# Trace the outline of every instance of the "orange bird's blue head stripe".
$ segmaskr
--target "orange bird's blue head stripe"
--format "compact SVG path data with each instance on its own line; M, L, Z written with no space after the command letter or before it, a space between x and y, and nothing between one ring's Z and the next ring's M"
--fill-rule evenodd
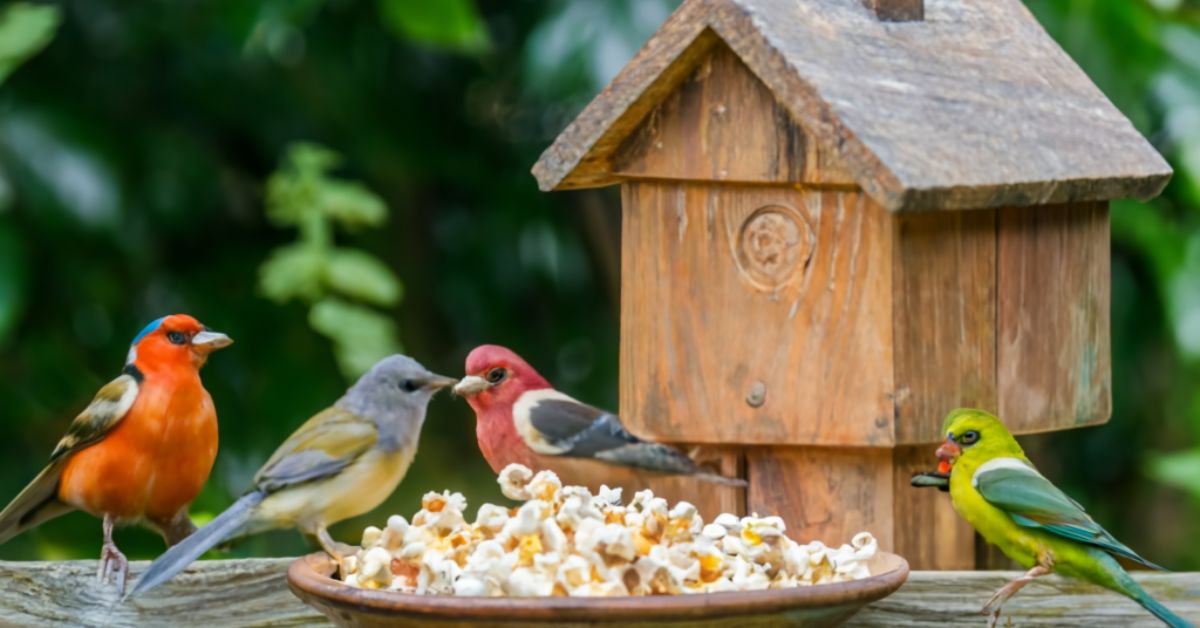
M131 346L135 346L146 336L159 328L166 317L161 317L149 323L136 335L131 344Z

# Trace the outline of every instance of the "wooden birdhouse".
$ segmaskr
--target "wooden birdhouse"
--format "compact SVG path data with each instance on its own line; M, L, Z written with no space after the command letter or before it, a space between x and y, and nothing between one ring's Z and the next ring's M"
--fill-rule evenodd
M994 410L1019 434L1104 423L1111 412L1109 199L1158 195L1172 173L1167 164L1016 0L687 0L543 155L533 170L543 191L621 185L622 192L621 417L635 433L658 440L701 446L729 471L750 481L745 492L673 480L659 489L700 503L705 511L740 510L783 515L794 537L840 543L865 528L919 568L973 568L974 537L941 493L909 488L911 472L932 468L942 419L951 408L965 405Z

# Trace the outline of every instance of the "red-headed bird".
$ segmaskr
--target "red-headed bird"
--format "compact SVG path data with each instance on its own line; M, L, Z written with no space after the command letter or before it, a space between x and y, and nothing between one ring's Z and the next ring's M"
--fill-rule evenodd
M671 446L642 440L630 433L616 415L583 403L555 389L523 359L507 348L495 345L484 345L474 349L466 359L466 375L453 390L468 401L477 416L476 434L480 449L494 471L499 472L510 463L522 464L535 471L546 469L554 471L564 483L591 486L601 483L638 486L643 475L689 475L706 481L735 486L746 486L744 481L719 475L703 469L685 453Z
M152 321L133 340L122 374L100 390L87 408L75 418L38 476L0 513L0 542L76 508L103 519L104 540L98 576L103 582L115 568L118 587L123 591L129 563L111 539L114 523L138 523L160 532L169 546L179 542L195 529L186 511L207 480L217 452L218 437L216 413L210 396L201 383L199 372L210 353L233 343L228 336L208 329L191 316L178 314Z

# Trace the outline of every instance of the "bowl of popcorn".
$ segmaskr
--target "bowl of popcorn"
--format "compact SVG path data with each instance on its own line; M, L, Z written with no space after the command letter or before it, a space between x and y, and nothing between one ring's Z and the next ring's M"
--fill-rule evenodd
M778 517L721 515L706 523L691 503L672 504L644 489L625 499L621 490L602 487L595 495L582 486L563 486L555 474L510 464L498 478L504 496L522 503L512 508L491 504L480 506L472 523L467 518L467 502L460 493L428 493L411 521L394 514L383 527L366 527L360 547L337 563L322 552L298 559L288 570L289 587L302 599L342 626L460 626L465 625L520 626L621 624L627 626L838 626L867 604L891 594L905 582L909 567L901 557L878 550L877 540L864 531L837 548L817 542L802 544L787 537L785 522Z

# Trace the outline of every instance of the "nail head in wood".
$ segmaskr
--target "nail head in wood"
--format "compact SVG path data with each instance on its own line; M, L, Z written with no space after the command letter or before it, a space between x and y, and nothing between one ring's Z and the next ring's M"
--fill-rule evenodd
M924 21L924 0L862 0L867 8L874 11L879 20L893 22Z
M755 381L750 387L746 399L747 404L756 408L760 407L765 403L766 387L762 381Z

